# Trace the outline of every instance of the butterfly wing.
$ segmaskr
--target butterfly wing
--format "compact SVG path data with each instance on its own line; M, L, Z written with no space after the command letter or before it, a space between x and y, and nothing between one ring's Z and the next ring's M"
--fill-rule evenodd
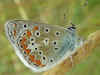
M47 70L52 67L59 63L63 60L69 56L73 53L75 52L76 38L76 37L75 33L69 30L62 27L57 26L53 25L44 24L40 23L36 23L31 21L19 20L14 20L12 21L8 21L6 24L6 33L9 39L15 48L16 53L25 65L35 71L39 72Z

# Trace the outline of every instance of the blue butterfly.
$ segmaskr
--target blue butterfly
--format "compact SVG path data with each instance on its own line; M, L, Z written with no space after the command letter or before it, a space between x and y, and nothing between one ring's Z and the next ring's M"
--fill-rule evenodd
M45 71L55 66L60 63L65 59L72 55L72 54L76 52L78 36L77 38L76 29L76 28L74 24L71 25L73 26L66 28L64 28L60 26L54 25L50 25L42 23L35 22L23 20L10 20L5 24L5 28L6 34L8 38L12 45L15 49L14 49L16 53L23 63L29 68L36 72L40 72Z

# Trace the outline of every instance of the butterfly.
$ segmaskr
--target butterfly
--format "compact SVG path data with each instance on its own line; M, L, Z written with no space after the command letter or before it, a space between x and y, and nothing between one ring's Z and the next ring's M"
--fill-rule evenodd
M78 44L77 42L78 38L76 32L76 28L73 26L66 28L56 25L50 25L42 23L35 22L24 20L11 20L7 22L6 21L5 28L6 34L11 44L14 48L15 51L17 55L24 64L29 68L35 72L40 72L48 70L52 68L63 61L63 60L67 58L76 52L76 49Z

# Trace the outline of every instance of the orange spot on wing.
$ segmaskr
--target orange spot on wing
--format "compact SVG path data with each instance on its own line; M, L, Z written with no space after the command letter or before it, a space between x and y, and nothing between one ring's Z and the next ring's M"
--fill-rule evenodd
M47 65L41 64L40 67L43 67Z
M26 41L26 37L23 37L23 41Z
M38 26L34 26L34 30L38 30L40 28Z
M27 37L23 37L21 41L20 42L20 43L25 51L26 47L27 49L27 45L25 43L27 39L25 38Z
M30 31L28 29L27 31L27 35L29 39L31 35L32 35Z
M26 54L28 54L32 51L30 49L25 49Z
M35 60L35 61L37 65L41 65L41 61L39 60Z
M26 41L27 40L26 37L23 37L21 42L21 46L22 44L23 46Z
M35 62L35 56L31 55L29 55L29 59L33 62Z
M27 45L23 44L23 49L26 49L27 47Z
M16 38L16 30L14 30L14 35Z

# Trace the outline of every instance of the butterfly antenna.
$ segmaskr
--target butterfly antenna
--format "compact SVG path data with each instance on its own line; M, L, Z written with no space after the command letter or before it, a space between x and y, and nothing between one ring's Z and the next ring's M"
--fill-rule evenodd
M66 14L64 12L64 25L66 22Z

